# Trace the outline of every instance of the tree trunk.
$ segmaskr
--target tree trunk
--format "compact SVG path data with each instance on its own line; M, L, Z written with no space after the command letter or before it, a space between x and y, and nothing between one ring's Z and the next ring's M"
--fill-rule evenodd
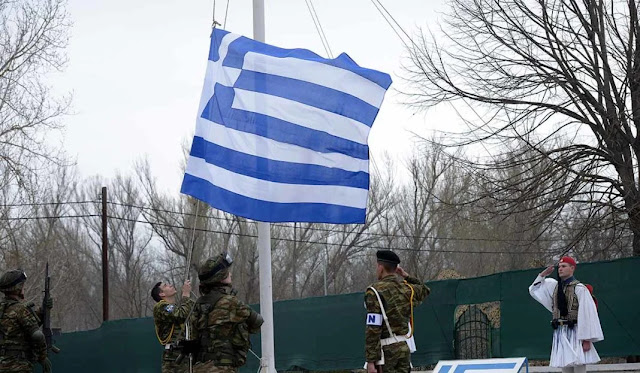
M640 202L637 200L632 209L630 210L629 215L630 228L631 228L633 235L633 239L632 256L640 256Z

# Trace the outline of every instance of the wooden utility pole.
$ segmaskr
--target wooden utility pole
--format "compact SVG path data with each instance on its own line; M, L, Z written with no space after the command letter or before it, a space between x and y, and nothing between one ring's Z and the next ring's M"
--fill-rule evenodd
M101 193L102 201L102 269L103 287L102 291L103 297L103 321L109 320L109 292L108 269L108 248L107 203L107 188L102 186L102 195Z

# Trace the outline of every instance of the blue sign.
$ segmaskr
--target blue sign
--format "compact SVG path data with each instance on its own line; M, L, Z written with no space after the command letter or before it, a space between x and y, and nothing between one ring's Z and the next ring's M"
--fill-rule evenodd
M476 373L480 372L493 373L519 373L524 365L525 369L525 373L528 373L528 361L526 357L522 357L518 358L490 359L462 360L457 360L439 361L432 373Z

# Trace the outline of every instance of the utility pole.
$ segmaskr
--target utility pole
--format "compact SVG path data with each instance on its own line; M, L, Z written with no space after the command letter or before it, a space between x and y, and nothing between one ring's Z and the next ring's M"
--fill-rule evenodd
M102 198L102 269L103 287L102 291L103 297L103 321L109 321L109 292L108 269L108 248L107 203L107 188L102 186L101 200Z

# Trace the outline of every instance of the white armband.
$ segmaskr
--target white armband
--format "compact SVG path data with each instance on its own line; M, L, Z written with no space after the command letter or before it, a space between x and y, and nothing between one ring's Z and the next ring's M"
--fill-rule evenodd
M381 326L382 324L382 314L370 313L368 313L367 316L366 321L366 325Z

